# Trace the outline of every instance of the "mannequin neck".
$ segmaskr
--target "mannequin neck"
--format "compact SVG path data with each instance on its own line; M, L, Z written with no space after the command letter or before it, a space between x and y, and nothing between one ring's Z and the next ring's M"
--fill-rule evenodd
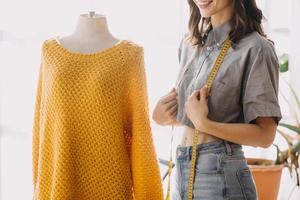
M77 24L75 30L72 35L77 38L92 38L96 37L99 38L103 38L112 37L107 25L107 21L105 16L96 14L92 17L88 17L90 16L86 14L81 14L78 19L77 22Z
M106 20L105 16L96 14L92 17L86 14L79 15L77 22L77 26L72 34L65 37L60 38L57 42L64 47L69 50L74 52L87 53L91 53L98 52L111 47L118 43L119 39L115 38L109 31Z

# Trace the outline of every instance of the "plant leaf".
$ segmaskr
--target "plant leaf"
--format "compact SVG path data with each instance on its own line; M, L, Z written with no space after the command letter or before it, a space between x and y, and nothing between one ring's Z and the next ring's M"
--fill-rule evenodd
M293 145L292 149L294 153L299 152L300 152L300 141L297 141L297 143Z
M299 125L300 127L300 121L298 116L297 115L296 111L293 109L291 109L292 114L296 121L298 127ZM279 92L280 94L283 98L290 108L294 107L293 106L292 104L280 90ZM283 76L282 79L284 79Z
M277 129L277 131L287 142L289 146L292 146L293 144L293 139L290 135L279 129Z
M298 133L299 135L300 133L300 128L296 126L284 123L279 123L280 126L287 128Z
M296 94L296 93L289 82L282 76L280 76L281 80L283 80L290 89L297 103L298 109L292 109L291 110L296 120L297 124L297 126L300 126L300 121L297 114L297 110L300 112L300 104L299 99ZM291 108L295 107L293 106L291 101L290 101L285 97L281 91L280 92L280 93L289 106Z
M297 95L296 91L295 91L290 83L287 83L293 95L298 107L299 112L300 110L300 101Z
M284 55L280 56L280 72L287 72L289 68L289 61L288 54L282 54Z
M279 145L273 144L274 147L275 145L276 151L276 157L275 164L278 165L276 164L281 164L282 163L280 159L280 156L281 152L278 146Z

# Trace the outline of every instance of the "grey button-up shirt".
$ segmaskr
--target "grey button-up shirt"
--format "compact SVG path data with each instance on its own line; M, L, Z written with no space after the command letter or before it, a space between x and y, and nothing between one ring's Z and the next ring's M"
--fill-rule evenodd
M208 105L209 111L208 118L215 121L227 123L249 123L258 117L275 117L278 124L282 117L278 101L279 63L272 43L265 38L260 36L256 31L247 35L238 42L234 48L230 48L213 82L211 90L211 94L208 99ZM194 126L186 114L184 104L188 97L195 89L199 89L205 84L210 72L223 44L231 29L231 24L229 20L228 22L216 27L210 31L206 40L204 47L200 48L193 47L186 39L189 36L186 34L180 43L179 52L179 59L180 71L177 80L177 89L179 97L177 120L183 124L194 128Z

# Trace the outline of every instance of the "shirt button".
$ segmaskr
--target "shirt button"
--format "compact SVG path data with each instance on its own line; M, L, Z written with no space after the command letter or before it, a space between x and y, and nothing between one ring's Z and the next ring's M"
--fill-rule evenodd
M207 51L210 51L211 49L211 47L209 46L207 46Z

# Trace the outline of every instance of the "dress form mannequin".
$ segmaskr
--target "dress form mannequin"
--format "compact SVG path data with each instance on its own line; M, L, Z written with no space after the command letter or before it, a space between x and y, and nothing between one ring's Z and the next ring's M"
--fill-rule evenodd
M80 53L86 54L90 54L103 51L104 50L114 46L121 41L114 37L109 31L106 18L104 15L95 14L93 11L88 14L81 14L78 19L76 28L72 34L67 36L61 37L57 37L56 39L59 44L70 51Z

